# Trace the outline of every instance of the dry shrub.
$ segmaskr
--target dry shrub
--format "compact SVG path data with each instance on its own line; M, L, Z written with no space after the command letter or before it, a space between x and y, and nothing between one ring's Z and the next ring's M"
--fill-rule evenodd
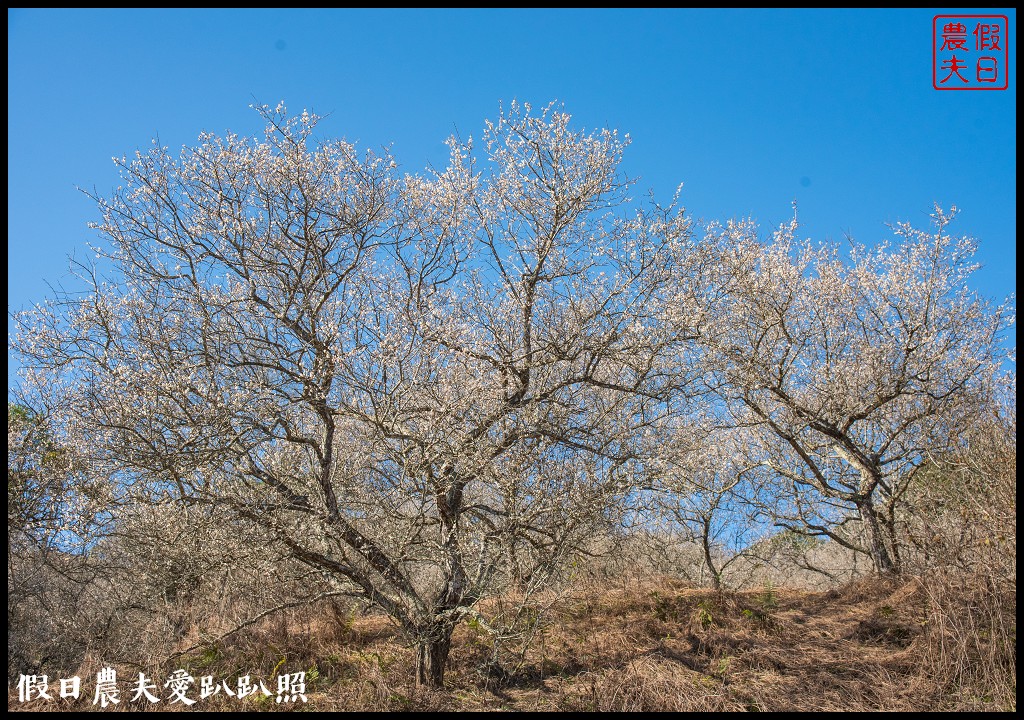
M923 663L925 672L947 698L950 709L986 709L1015 710L1016 704L1016 589L1002 586L982 572L969 577L953 573L933 572L924 583L930 607L925 634L927 642Z
M915 512L906 519L902 529L909 542L909 564L920 576L929 611L924 622L927 644L923 651L926 676L937 686L951 709L1016 709L1016 482L1015 407L1009 407L971 428L965 437L964 452L937 460L923 472L913 488Z

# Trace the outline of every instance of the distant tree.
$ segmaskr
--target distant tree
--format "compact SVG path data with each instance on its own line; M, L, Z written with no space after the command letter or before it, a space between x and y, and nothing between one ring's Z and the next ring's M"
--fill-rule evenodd
M57 493L53 492L49 456L54 450L44 424L30 409L12 402L8 402L8 552L10 557L12 546L19 544L29 537L33 543L45 544L49 531L57 524L56 515L52 507L55 495L59 497L59 487Z
M8 641L8 667L11 672L40 669L44 657L67 669L75 667L59 661L69 657L81 635L69 626L69 618L81 597L82 584L92 576L83 555L103 527L105 518L97 510L97 500L102 496L102 486L74 450L61 442L53 431L51 415L46 411L8 400L8 526L7 599L9 626Z
M100 486L86 470L86 466L73 449L59 443L52 430L50 419L47 414L20 403L8 401L8 554L24 552L28 548L41 553L54 549L68 551L79 548L88 543L97 523L95 502Z
M716 590L722 589L724 571L746 555L746 549L761 539L765 529L762 490L765 474L750 446L753 440L742 428L714 427L707 418L698 421L691 417L665 436L651 465L655 472L656 507L677 532L681 532L684 539L698 545L709 584Z
M452 138L448 168L423 175L402 175L390 154L360 153L347 141L314 142L315 115L260 108L267 125L264 139L205 134L176 158L161 146L118 161L124 186L99 203L104 255L113 271L105 278L83 267L93 289L20 316L15 344L30 387L68 387L80 451L102 458L131 496L217 506L261 528L335 587L362 596L387 613L418 646L418 683L442 686L453 628L509 575L540 585L604 517L628 498L648 427L671 410L667 394L687 378L668 351L681 335L660 322L674 279L700 269L698 248L681 209L635 209L619 165L626 141L612 131L575 131L563 112L514 104L486 129L481 146Z
M721 246L722 271L728 278L727 299L710 308L701 333L709 375L737 422L759 431L764 462L784 485L775 511L780 524L805 533L827 535L843 545L869 554L878 572L900 570L894 518L908 479L931 453L956 440L956 430L988 394L991 377L1006 356L1000 345L1012 317L1010 305L995 306L968 289L967 282L975 268L975 241L945 234L953 215L935 209L933 231L925 232L904 224L895 226L896 243L872 249L852 242L845 258L836 244L814 245L796 240L797 221L784 225L768 244L759 241L752 223L733 223L713 230L711 239Z

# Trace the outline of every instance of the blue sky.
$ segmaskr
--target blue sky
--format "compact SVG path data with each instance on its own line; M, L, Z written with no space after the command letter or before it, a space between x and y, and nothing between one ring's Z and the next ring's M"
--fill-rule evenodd
M329 115L318 130L372 147L389 145L410 173L445 159L444 139L453 132L476 136L502 100L561 101L580 127L609 126L632 134L624 168L663 201L683 182L682 203L697 218L755 217L766 231L789 217L795 199L806 235L874 242L887 236L885 223L903 219L923 225L934 202L963 209L955 230L980 238L982 268L976 287L991 297L1016 291L1016 12L971 10L1009 15L1010 83L1007 91L943 92L932 89L932 16L957 10L844 11L662 10L614 11L391 11L8 10L8 49L8 309L13 312L46 298L49 284L71 286L67 255L84 256L97 211L76 185L107 194L118 182L110 157L130 153L156 137L171 148L193 143L200 131L257 133L262 125L248 105L255 101Z

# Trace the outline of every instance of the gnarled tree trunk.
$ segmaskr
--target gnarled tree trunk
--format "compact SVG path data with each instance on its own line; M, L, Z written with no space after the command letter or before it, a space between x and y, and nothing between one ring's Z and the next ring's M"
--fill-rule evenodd
M870 500L866 499L857 503L858 511L865 526L869 548L873 564L876 571L883 574L897 573L898 569L893 560L885 541L885 537L873 504Z
M454 627L449 623L436 623L425 628L418 641L417 650L416 683L417 687L426 687L434 689L444 688L444 675L451 646L451 638Z

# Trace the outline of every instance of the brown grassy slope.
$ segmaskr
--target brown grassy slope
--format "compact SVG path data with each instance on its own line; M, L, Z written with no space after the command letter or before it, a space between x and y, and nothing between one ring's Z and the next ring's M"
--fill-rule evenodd
M519 658L505 654L501 672L487 669L494 648L483 629L469 625L457 629L445 692L425 692L412 687L413 652L399 641L385 619L373 616L356 618L330 606L277 618L224 642L220 648L181 659L156 675L161 678L182 664L196 676L211 674L222 679L249 673L265 678L273 692L275 668L307 671L308 709L415 710L425 709L596 710L849 710L1012 709L1015 689L1000 697L950 685L935 657L934 614L924 587L917 581L859 581L835 592L816 593L776 589L718 594L666 580L575 592L557 599L538 624L532 643ZM286 709L267 698L232 699L220 695L197 704L193 709ZM136 677L137 670L125 668L122 677ZM91 693L92 683L86 678L82 689ZM97 668L81 668L83 677Z

